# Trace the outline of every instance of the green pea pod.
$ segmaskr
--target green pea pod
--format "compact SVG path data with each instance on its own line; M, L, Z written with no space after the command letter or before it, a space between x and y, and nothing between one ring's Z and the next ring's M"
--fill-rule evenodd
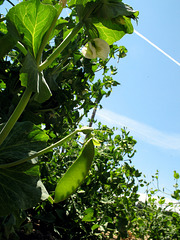
M86 142L82 151L80 155L77 159L70 167L60 180L57 185L55 191L55 196L54 203L57 203L66 199L67 198L76 191L76 190L81 184L87 175L91 165L94 155L94 146L92 138Z

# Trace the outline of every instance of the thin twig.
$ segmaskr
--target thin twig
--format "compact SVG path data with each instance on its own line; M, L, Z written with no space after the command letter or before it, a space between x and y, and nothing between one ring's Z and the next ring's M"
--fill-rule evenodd
M89 127L92 127L93 122L95 118L96 113L99 101L96 99L95 103L96 105L93 110L89 124Z

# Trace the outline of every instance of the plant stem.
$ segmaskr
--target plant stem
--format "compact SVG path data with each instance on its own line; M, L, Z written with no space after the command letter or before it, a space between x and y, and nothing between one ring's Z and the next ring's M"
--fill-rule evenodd
M78 129L76 130L70 134L65 137L54 144L53 144L42 150L26 158L22 159L19 160L11 163L4 164L0 164L0 168L7 168L15 166L23 163L27 161L37 157L43 154L48 152L52 149L62 144L70 138L71 138L77 133L82 130L80 129Z
M16 46L24 55L25 57L27 55L27 51L25 47L18 41L16 44Z
M27 88L26 89L24 92L23 96L22 96L20 101L19 103L12 114L8 120L8 121L3 128L0 133L0 146L6 138L13 127L17 121L24 110L31 96L32 92Z
M53 72L52 70L52 74L54 74L58 73L59 70L59 72L64 70L68 64L64 67L61 69L61 68L68 59L71 53L69 54L63 59L61 63L56 66L56 68L54 68Z
M96 8L99 3L95 3L91 5L91 8L86 8L84 15L80 21L68 35L54 51L39 67L39 70L40 72L49 66L58 56L64 49L69 43L72 39L79 31L83 25L84 23L90 15L95 8Z
M39 70L40 72L49 66L58 56L64 49L69 43L72 39L79 31L83 25L83 22L79 22L75 27L61 43L47 59L39 66Z
M52 149L63 144L66 141L71 138L76 134L79 132L83 132L84 134L88 133L86 131L90 132L94 129L87 127L83 127L79 129L77 129L73 132L62 139L51 145L36 153L26 158L18 160L18 161L13 162L5 164L0 164L0 169L2 169L12 167L23 163L39 156L48 152Z
M62 5L60 5L58 10L57 13L56 17L54 18L52 23L50 27L46 33L44 37L41 45L37 55L36 61L39 66L39 61L40 63L42 53L49 39L51 33L55 26L60 14L61 14L61 13L63 9Z
M95 101L96 106L93 108L93 110L89 124L89 128L90 126L91 128L94 121L97 109L99 101L98 100L97 98Z

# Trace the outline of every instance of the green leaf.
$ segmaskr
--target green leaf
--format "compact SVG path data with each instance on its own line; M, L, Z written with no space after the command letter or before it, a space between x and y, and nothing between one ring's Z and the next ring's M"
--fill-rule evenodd
M55 191L55 198L54 202L57 203L66 199L67 198L76 191L76 189L80 186L84 179L87 175L91 165L94 155L94 147L92 139L91 139L86 142L82 152L78 158L67 171L60 180L57 185Z
M37 66L35 58L29 53L28 53L25 58L22 69L21 70L20 78L21 82L21 85L29 88L31 91L36 93L34 97L34 98L37 102L41 103L47 100L52 96L51 91L43 75L43 73L40 73Z
M0 35L5 34L8 32L6 25L4 22L0 22Z
M101 226L97 224L94 224L91 228L92 232L93 231Z
M165 202L165 198L163 197L162 196L158 202L160 205L164 204Z
M11 26L12 24L17 30L19 34L23 36L23 40L22 41L23 43L36 58L37 54L42 41L43 37L51 25L52 21L56 17L57 11L53 6L47 4L47 5L40 3L40 0L32 0L30 1L25 1L18 4L15 7L11 8L7 15L7 20L11 22ZM9 31L10 31L13 36L14 34L11 27L9 27Z
M0 5L2 5L3 4L5 0L0 0Z
M95 138L93 138L94 147L95 146L101 146L101 144L99 140Z
M96 219L94 216L94 209L93 208L89 208L85 210L85 215L82 220L82 221L89 222L95 221Z
M174 177L175 179L179 179L180 177L179 172L178 174L175 170L174 172Z
M29 208L33 206L42 199L46 199L49 196L44 186L39 178L40 175L39 166L32 163L36 162L35 161L31 162L27 162L10 168L0 169L0 216L15 212L18 208L23 210ZM42 149L46 146L46 141L48 140L48 136L39 128L30 122L21 122L16 124L6 139L3 143L0 148L0 164L6 164L14 162L27 157Z
M11 36L8 32L6 25L4 22L0 22L0 58L3 58L15 45L17 41L16 39L11 37Z
M130 17L135 19L136 18L138 14L137 14L138 12L133 10L129 5L125 4L120 0L105 0L107 1L102 1L102 3L97 7L93 13L94 16L98 18L108 19L112 19L117 17L120 16L125 16Z
M0 79L0 92L6 88L6 85L4 81Z
M0 164L5 164L13 162L27 157L41 150L46 147L46 143L49 137L44 133L44 131L30 122L22 122L20 123L16 123L13 129L0 147Z
M173 194L171 194L171 197L177 200L180 200L180 189L176 189L178 190L175 190Z
M126 33L132 33L133 31L133 26L131 29L129 25L127 28L127 25L117 24L117 23L110 20L107 20L101 19L101 21L96 20L98 19L93 19L93 23L97 29L99 33L99 38L103 39L104 40L110 45L111 45L115 42L121 39L125 34Z
M4 216L14 212L18 209L24 210L34 206L36 204L41 200L48 198L48 194L43 184L39 179L40 172L39 171L39 166L33 164L29 162L10 168L4 169L0 169L0 216Z
M9 33L5 34L5 35L0 37L0 58L3 58L15 45L17 41L15 40L17 39L13 39Z
M133 33L133 26L131 22L131 18L133 19L137 19L138 13L139 12L135 11L129 6L123 3L119 0L107 0L99 3L99 1L97 6L90 16L91 18L91 23L90 25L87 19L86 24L86 26L90 36L92 30L92 33L95 29L99 33L98 37L104 40L110 45L119 40L127 33L129 34ZM88 6L85 7L88 8ZM87 13L87 8L86 11Z

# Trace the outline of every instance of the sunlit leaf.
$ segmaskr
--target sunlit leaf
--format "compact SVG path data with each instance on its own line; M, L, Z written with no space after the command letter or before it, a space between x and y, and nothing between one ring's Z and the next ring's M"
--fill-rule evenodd
M47 31L51 25L52 22L57 13L57 10L52 6L47 4L47 5L41 3L40 0L32 0L30 1L25 1L18 4L15 7L11 8L7 15L7 20L11 23L8 28L12 35L14 35L13 31L12 30L12 26L14 26L17 30L19 35L21 35L23 39L22 40L24 44L35 57L36 57L38 51L41 44L42 39L44 35Z
M119 40L127 33L131 33L133 32L133 28L131 23L128 20L128 25L117 24L117 23L110 20L107 20L101 19L101 21L96 20L98 19L93 19L93 23L97 29L99 33L99 38L103 39L104 40L110 45Z
M89 208L85 210L85 215L82 219L82 221L89 222L95 221L96 219L94 216L94 209L93 208Z
M179 179L180 177L179 172L178 174L175 170L174 172L174 177L175 179Z

